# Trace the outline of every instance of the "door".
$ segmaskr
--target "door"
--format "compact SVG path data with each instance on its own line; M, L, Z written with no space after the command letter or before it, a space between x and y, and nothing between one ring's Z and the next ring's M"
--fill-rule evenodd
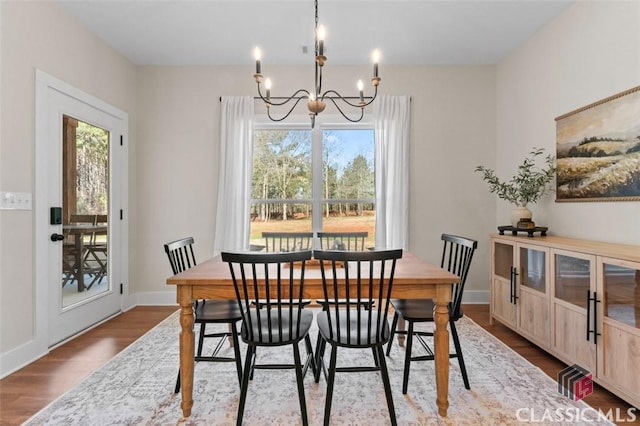
M120 311L121 305L122 259L121 255L122 235L121 209L122 205L122 162L121 142L126 130L126 120L87 98L48 87L47 98L47 176L48 220L49 240L46 252L47 266L48 345L52 346Z
M549 301L547 293L548 283L548 249L544 247L518 244L518 284L517 288L518 304L518 327L524 336L537 343L544 348L548 348L550 335L548 314L549 308Z

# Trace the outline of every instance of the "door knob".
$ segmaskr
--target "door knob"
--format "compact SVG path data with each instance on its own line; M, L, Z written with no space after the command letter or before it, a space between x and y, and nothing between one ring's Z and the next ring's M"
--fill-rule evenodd
M50 238L52 242L61 241L65 239L64 235L55 233L53 233Z

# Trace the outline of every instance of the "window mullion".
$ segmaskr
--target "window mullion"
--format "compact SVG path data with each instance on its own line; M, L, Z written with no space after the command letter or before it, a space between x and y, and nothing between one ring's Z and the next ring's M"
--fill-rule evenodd
M321 126L316 126L312 131L312 196L313 200L312 205L312 231L316 234L322 230L322 201L323 197L322 190L323 183L322 174L322 131Z

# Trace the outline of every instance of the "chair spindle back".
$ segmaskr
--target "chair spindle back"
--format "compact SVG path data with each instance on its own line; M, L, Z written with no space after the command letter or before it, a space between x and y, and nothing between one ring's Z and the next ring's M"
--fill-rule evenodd
M239 307L243 314L244 328L249 340L257 340L275 343L299 337L300 323L302 317L305 265L312 255L312 251L298 251L285 253L258 253L254 252L238 253L222 252L222 261L228 262ZM259 304L253 302L260 299Z
M441 267L457 275L461 278L459 283L454 284L452 290L452 301L450 304L450 313L455 319L461 316L460 306L461 306L463 292L471 263L477 244L476 240L449 234L442 234L441 238L444 244L441 262Z
M397 259L401 258L403 251L399 249L379 251L314 251L314 258L319 259L325 300L331 302L328 309L329 329L332 339L340 341L345 339L354 345L371 344L371 336L383 336L388 339L389 333L387 319L395 269ZM341 321L347 322L341 325ZM348 333L345 337L342 333Z
M196 262L193 247L194 241L193 237L185 237L187 238L180 239L164 245L165 251L169 259L172 270L174 275L182 272L196 265Z

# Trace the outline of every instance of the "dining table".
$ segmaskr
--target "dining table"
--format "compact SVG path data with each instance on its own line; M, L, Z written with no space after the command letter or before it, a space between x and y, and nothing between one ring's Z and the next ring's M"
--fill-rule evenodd
M75 256L74 274L78 284L77 289L78 292L82 292L87 288L84 281L85 267L84 262L86 257L85 238L87 235L92 236L99 234L104 234L107 232L108 228L107 224L92 224L78 223L76 224L67 224L63 225L63 233L74 236Z
M439 415L446 418L449 405L448 396L449 374L449 333L447 328L449 320L448 306L452 297L452 284L459 282L460 277L405 250L402 258L397 261L391 294L391 298L418 299L434 299L434 337L436 384L436 403ZM184 417L190 417L193 405L194 341L194 300L203 299L236 300L236 294L228 265L222 261L221 256L215 256L179 274L167 278L166 283L176 287L176 295L180 310L179 318L181 330L179 338L181 387L181 407ZM324 298L322 278L319 268L306 267L304 278L304 297L312 299Z

